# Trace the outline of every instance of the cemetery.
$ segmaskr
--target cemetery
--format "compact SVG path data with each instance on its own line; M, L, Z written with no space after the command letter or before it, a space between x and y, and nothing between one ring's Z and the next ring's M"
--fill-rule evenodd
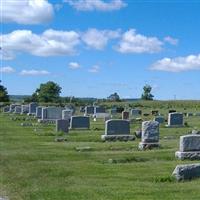
M2 159L1 172L2 176L1 185L12 199L67 199L74 199L78 198L83 199L159 199L197 199L200 194L199 188L200 180L200 137L199 132L200 126L198 113L200 109L200 102L164 102L154 101L150 102L141 101L130 103L130 107L120 113L114 113L112 103L104 103L100 105L105 109L95 106L85 105L85 113L81 112L83 108L77 107L75 113L67 106L63 107L47 105L43 106L33 103L22 105L16 104L2 107L0 115L0 123L4 126L0 126ZM182 116L182 104L191 112L195 114L191 117ZM94 113L103 113L110 118L99 118L94 122ZM151 107L159 111L159 115L152 113ZM113 104L121 107L126 106L121 102ZM169 108L173 108L176 112L169 113ZM141 113L151 113L146 116L141 116ZM140 121L136 120L135 115L141 117ZM17 189L22 192L16 194ZM136 131L141 136L135 135ZM116 193L113 189L120 191Z

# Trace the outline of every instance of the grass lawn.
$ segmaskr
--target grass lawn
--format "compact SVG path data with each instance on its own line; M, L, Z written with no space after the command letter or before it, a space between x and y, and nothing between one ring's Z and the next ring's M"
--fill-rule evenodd
M200 179L179 183L171 178L171 174L177 164L192 163L196 163L199 161L179 161L175 159L174 154L179 145L179 136L184 134L196 127L200 130L200 117L190 117L185 119L188 123L190 127L178 128L166 128L161 125L160 132L160 138L161 148L159 149L144 151L138 151L137 147L140 140L138 139L132 142L101 142L100 137L104 132L104 121L91 122L91 129L87 131L70 131L66 138L67 142L54 142L55 136L53 131L54 127L53 125L48 126L42 125L35 132L34 127L29 126L25 127L21 126L22 121L15 121L11 120L9 115L0 113L0 150L1 154L0 171L0 196L8 196L10 200L113 200L144 200L162 200L183 200L200 199ZM132 123L131 128L132 133L141 125ZM89 148L77 150L76 147L91 147ZM109 162L112 158L113 162Z

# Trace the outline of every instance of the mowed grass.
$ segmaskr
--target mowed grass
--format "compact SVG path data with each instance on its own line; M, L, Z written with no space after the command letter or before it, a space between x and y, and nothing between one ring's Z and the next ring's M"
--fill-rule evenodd
M20 126L21 121L12 121L9 115L0 114L0 147L1 151L0 180L0 196L8 196L10 200L89 200L128 200L133 199L137 200L174 199L186 200L193 199L200 200L200 179L178 183L170 176L177 164L192 163L196 163L199 161L179 161L175 159L174 154L179 145L179 136L184 134L196 127L200 129L200 117L190 117L185 119L188 123L190 127L178 128L166 128L161 125L160 132L160 138L161 148L159 149L144 151L138 151L137 147L140 140L138 139L132 142L102 142L100 137L104 132L104 121L91 122L91 129L87 130L77 131L73 130L66 136L67 142L54 142L54 126L41 126L34 131L35 127L24 127ZM132 123L131 128L132 133L141 125L137 123ZM77 146L80 150L76 150Z

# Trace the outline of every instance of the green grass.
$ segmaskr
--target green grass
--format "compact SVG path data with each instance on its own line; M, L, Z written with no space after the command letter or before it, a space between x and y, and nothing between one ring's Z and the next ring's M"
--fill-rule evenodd
M196 127L200 129L200 117L191 117L184 120L188 122L189 127L179 128L166 128L161 125L160 132L160 142L162 147L158 149L146 151L137 151L139 139L132 142L101 142L100 137L104 130L104 125L103 121L92 122L90 131L82 131L72 130L66 137L68 142L54 142L55 137L53 125L47 126L43 125L38 128L38 132L33 131L35 127L24 127L20 126L21 121L12 121L8 115L0 114L0 147L1 151L0 166L0 196L8 196L10 200L97 200L149 200L162 199L177 200L200 199L200 179L186 182L176 182L171 176L171 174L177 164L192 163L196 161L179 161L175 159L174 154L179 145L179 136L184 134ZM131 124L131 132L133 133L141 124ZM166 113L165 104L162 108L157 107L161 112ZM187 109L192 111L197 109L191 106ZM152 109L145 106L144 110L150 111ZM165 136L174 136L170 139L166 139ZM181 111L181 106L176 109ZM79 151L77 148L84 149Z

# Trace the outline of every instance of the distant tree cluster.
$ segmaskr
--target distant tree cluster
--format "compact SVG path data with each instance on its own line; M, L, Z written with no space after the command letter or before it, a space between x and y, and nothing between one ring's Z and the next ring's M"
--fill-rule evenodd
M8 89L1 84L1 79L0 81L0 102L9 102L9 96L7 90Z
M119 96L116 92L112 94L108 97L107 98L108 100L113 101L120 101L120 97Z

